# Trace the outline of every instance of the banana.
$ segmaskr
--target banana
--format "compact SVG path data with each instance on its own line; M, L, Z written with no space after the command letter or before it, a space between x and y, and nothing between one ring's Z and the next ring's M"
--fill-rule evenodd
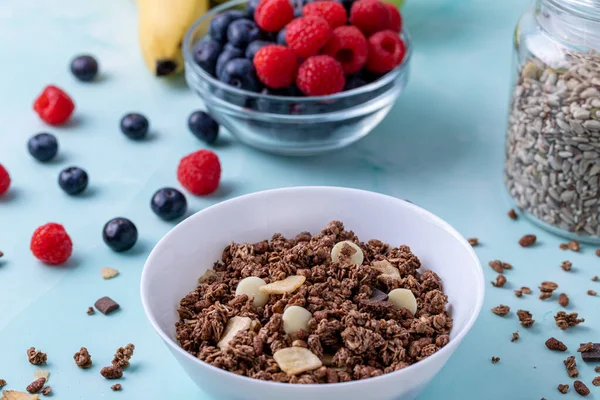
M136 0L139 9L138 22L138 30L139 40L144 59L148 68L154 75L159 77L177 74L183 70L184 64L181 48L184 35L193 22L207 11L209 7L209 0Z

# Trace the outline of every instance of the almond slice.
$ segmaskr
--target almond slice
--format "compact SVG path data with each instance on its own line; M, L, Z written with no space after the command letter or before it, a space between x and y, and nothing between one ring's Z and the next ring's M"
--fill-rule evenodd
M347 251L351 252L349 263L357 265L362 265L364 259L364 255L360 247L354 243L350 241L343 241L337 243L332 249L331 254L331 258L333 262L338 262L343 250L348 246L351 248Z
M385 260L380 260L376 261L373 261L372 266L372 268L378 271L383 275L395 277L399 279L400 279L400 274L399 270L392 265L389 261Z
M110 279L118 275L119 273L120 272L116 269L109 267L105 267L101 269L101 274L104 279Z
M280 369L289 375L296 375L301 373L319 368L322 366L321 360L307 348L299 347L290 347L288 348L281 349L274 353L273 357Z
M217 342L217 347L224 351L226 351L229 347L229 343L235 336L239 331L246 330L250 328L252 322L251 318L247 317L234 316L228 321L222 336L218 343Z
M39 395L35 394L30 394L22 392L19 392L11 390L6 390L2 392L3 396L0 399L1 400L39 400Z
M238 296L244 294L253 299L253 305L258 308L262 307L268 302L269 298L269 294L261 291L260 288L267 285L265 281L259 277L255 277L251 276L243 279L237 285L235 294Z
M286 308L282 316L283 324L283 328L285 332L289 335L295 334L300 329L308 330L308 324L312 316L311 312L304 308L299 306L294 305Z
M405 308L409 310L414 316L417 310L417 303L416 299L411 290L400 288L398 288L391 291L388 295L388 299L393 305L395 309Z
M294 292L297 289L305 282L306 278L300 275L293 275L288 277L283 280L273 282L264 286L260 287L260 291L270 294L285 294Z
M34 373L34 380L36 380L43 377L44 379L45 377L46 382L48 381L50 373L49 370L41 369L36 369L36 371Z
M214 277L216 277L218 276L216 272L212 269L207 269L203 274L198 280L198 283L202 284L207 282Z

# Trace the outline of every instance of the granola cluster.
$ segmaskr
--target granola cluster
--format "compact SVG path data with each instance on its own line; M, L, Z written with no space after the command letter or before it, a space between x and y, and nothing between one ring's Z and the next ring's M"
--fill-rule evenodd
M402 369L433 354L448 343L453 321L446 311L448 300L443 291L441 280L433 271L420 272L421 263L407 246L392 247L378 240L361 243L352 231L345 231L342 222L333 221L316 236L304 231L291 240L276 233L271 240L250 244L231 244L224 249L222 257L199 281L199 286L180 301L179 320L176 324L177 338L182 348L201 360L228 371L258 379L292 383L336 383L369 378ZM255 296L235 293L239 282L247 277L254 277L246 286L251 287L259 277L267 284L260 290L269 294L265 304L253 302ZM289 372L284 364L297 365L295 358L301 358L308 367ZM408 297L416 299L416 313L412 314L409 306L397 307ZM346 245L332 258L333 246L347 240L351 246ZM288 314L298 318L308 315L307 320L290 323L286 318ZM265 290L276 286L293 288L288 291ZM307 312L287 311L293 306L302 307ZM357 258L361 250L365 259ZM393 299L390 292L398 288ZM290 326L305 326L290 330ZM252 286L253 293L260 293Z

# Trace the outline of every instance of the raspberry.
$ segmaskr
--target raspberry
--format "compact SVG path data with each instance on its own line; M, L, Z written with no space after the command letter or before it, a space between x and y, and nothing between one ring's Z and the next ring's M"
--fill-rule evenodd
M276 89L288 87L292 85L296 78L298 70L298 62L297 57L294 52L285 46L277 45L267 45L259 50L256 54L253 61L257 74L262 83L271 88Z
M325 55L318 55L306 59L299 68L298 75L296 82L299 89L308 96L317 96L333 94L343 90L345 83L345 76L341 64L331 56Z
M31 238L30 249L35 257L46 264L55 265L59 265L64 263L68 260L72 253L72 241L62 225L55 223L48 223L36 229Z
M302 10L302 14L305 16L316 16L325 19L329 24L332 29L334 29L340 26L346 25L348 18L346 11L342 4L332 1L317 1L305 5Z
M321 48L326 45L332 35L332 31L326 20L320 17L312 16L308 16L295 19L287 25L286 30L285 38L288 45L300 58L307 58L318 53Z
M65 122L70 116L74 110L75 106L71 98L64 91L57 87L49 84L43 91L34 102L33 107L43 121L51 125L59 125Z
M351 25L355 26L363 32L366 37L368 37L372 34L387 28L390 24L389 21L390 17L388 8L380 0L362 0L352 3L350 19Z
M367 64L367 70L375 73L382 74L390 71L402 62L406 52L406 47L404 43L399 37L397 33L391 30L384 30L373 35L368 39L369 53Z
M0 163L0 196L7 192L9 188L11 181L10 175L9 174L7 170Z
M389 13L389 23L388 28L398 33L402 32L402 17L397 7L390 3L384 3L388 9Z
M289 0L261 0L254 13L254 18L257 25L264 30L270 32L277 32L284 28L288 23L294 19L294 10L292 5Z
M334 29L332 38L322 51L322 54L330 55L340 62L345 74L354 74L361 70L367 61L368 53L368 47L367 40L359 29L353 26L341 26Z
M199 150L184 157L180 161L177 171L177 177L182 186L195 195L206 195L215 191L219 184L221 172L221 167L217 155L209 150Z

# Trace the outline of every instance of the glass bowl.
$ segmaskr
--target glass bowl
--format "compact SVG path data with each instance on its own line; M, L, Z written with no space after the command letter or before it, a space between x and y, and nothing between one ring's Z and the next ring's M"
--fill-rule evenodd
M276 96L242 90L221 82L202 69L194 60L193 49L198 42L207 38L209 24L214 16L227 10L244 8L246 0L233 0L216 7L204 15L188 30L183 43L183 52L185 60L185 75L189 86L201 97L212 116L242 142L259 150L286 155L313 155L345 147L367 135L387 114L407 84L411 51L411 42L407 32L403 31L401 35L407 47L406 55L401 65L370 83L354 89L327 96L305 97Z

